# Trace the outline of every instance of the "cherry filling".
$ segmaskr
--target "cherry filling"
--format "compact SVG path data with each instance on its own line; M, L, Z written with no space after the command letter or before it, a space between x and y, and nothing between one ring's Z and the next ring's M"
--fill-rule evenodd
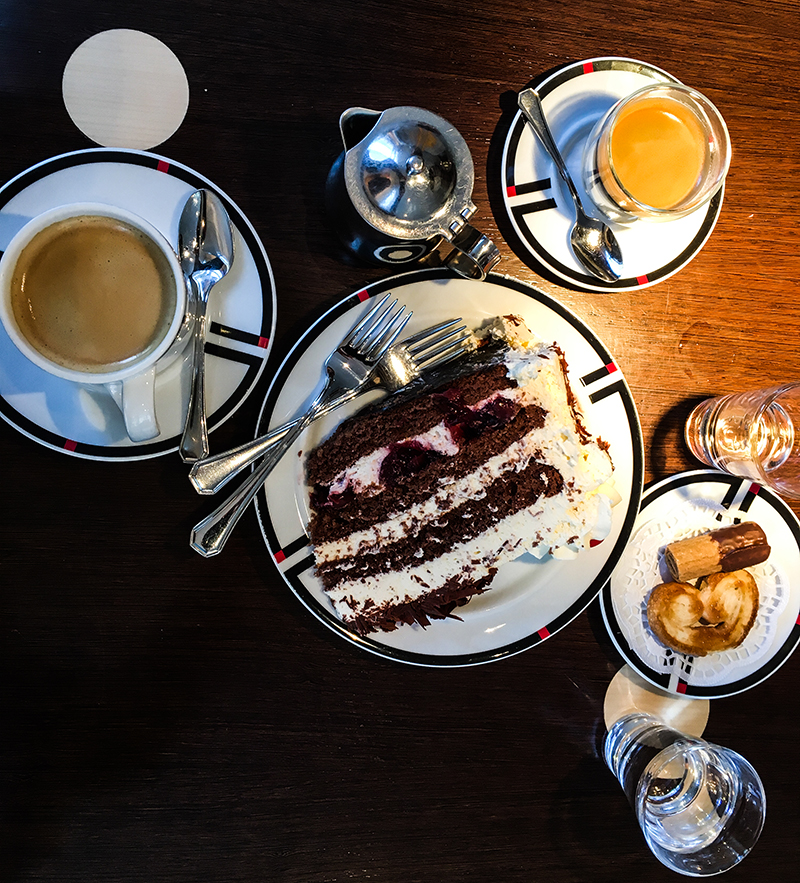
M390 444L389 451L381 463L379 475L380 482L387 487L397 487L412 478L423 470L436 459L440 459L444 455L424 446L415 440Z
M451 389L436 397L438 405L443 412L445 425L450 429L456 441L469 440L506 425L514 419L521 409L521 405L514 401L501 396L494 398L479 408L473 409L464 405L460 394Z
M515 401L499 396L475 409L466 406L460 393L451 389L438 394L434 398L444 417L444 422L457 442L468 441L509 424L521 410L521 406ZM410 481L435 461L446 456L416 441L410 440L391 444L379 470L379 481L387 488L397 487ZM330 508L341 509L347 506L354 500L355 494L350 484L340 492L332 493L328 486L319 485L314 488L311 499L312 506L318 509Z
M311 495L311 503L314 508L319 510L324 508L337 509L343 508L352 502L355 498L355 494L351 486L347 485L341 492L336 493L332 493L330 486L322 485L316 485Z

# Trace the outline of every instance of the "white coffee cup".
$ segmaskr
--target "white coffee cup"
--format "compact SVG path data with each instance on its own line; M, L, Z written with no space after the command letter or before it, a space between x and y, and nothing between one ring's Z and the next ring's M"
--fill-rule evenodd
M155 378L159 360L168 360L176 355L175 344L186 317L187 299L185 279L177 255L165 237L148 221L120 207L96 203L78 203L58 207L34 217L15 235L0 259L0 320L17 348L34 364L53 375L77 383L105 387L121 408L129 438L136 443L159 435L155 406Z

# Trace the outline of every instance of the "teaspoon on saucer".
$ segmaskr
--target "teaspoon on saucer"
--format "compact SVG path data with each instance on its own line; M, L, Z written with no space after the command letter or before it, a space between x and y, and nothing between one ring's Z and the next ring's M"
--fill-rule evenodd
M190 286L190 302L193 306L195 322L194 328L191 388L185 426L179 448L183 462L193 462L207 456L209 452L205 398L205 364L206 310L210 289L225 276L233 262L234 252L231 225L227 211L218 196L210 190L202 189L194 192L185 203L179 224L179 257Z
M529 88L519 93L518 104L526 121L530 124L553 161L566 184L575 206L576 221L569 236L574 255L588 271L607 282L617 281L622 276L622 256L619 244L612 230L604 223L586 214L576 188L546 121L539 96L535 89Z

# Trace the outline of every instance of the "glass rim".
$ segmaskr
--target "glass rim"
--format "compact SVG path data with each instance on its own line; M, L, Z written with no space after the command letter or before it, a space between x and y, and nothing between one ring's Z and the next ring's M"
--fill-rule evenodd
M650 214L666 216L689 212L709 201L722 186L729 170L731 158L731 148L729 131L722 115L716 106L705 95L694 88L681 83L661 82L654 85L649 84L638 89L619 100L610 111L605 124L609 128L605 148L605 159L615 184L636 209ZM612 160L611 145L611 136L620 113L634 101L646 93L656 92L660 90L675 92L689 97L703 109L712 125L715 121L719 125L720 143L724 148L725 160L721 167L716 183L702 199L696 201L692 198L684 199L675 206L660 208L645 203L633 196L620 180Z

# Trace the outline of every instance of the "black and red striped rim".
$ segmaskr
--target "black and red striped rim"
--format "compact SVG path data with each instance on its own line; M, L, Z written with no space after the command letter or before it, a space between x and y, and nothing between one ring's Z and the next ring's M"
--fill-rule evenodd
M261 243L236 205L206 179L187 167L161 156L147 152L102 148L94 148L61 155L33 166L0 188L0 213L10 200L34 183L62 170L95 163L120 163L139 166L173 176L197 189L203 187L213 188L223 200L233 222L252 254L261 284L263 305L260 327L257 331L246 331L212 323L210 330L218 335L263 348L264 358L208 341L205 348L207 353L246 365L246 373L236 389L222 406L209 416L208 423L211 429L225 421L246 397L263 369L274 322L274 283ZM123 447L93 445L60 436L39 425L15 409L8 400L0 396L0 413L6 421L27 435L50 447L83 457L113 461L147 458L168 452L176 448L177 437Z
M644 663L630 646L614 613L611 580L602 589L600 600L604 620L614 643L628 663L647 680L667 691L693 698L719 698L746 691L765 680L782 666L800 643L800 614L797 618L787 639L778 651L758 670L747 676L723 685L708 687L692 685L678 676L677 683L673 685L674 675L669 672L657 671ZM711 483L720 485L720 505L729 510L740 493L747 480L711 470L698 470L680 474L650 484L642 494L641 511L665 494L694 483ZM800 547L800 524L789 506L779 497L766 488L756 483L750 483L736 508L737 512L747 513L757 497L766 501L782 518L789 528L796 542Z
M622 528L614 548L600 571L572 605L561 614L529 636L489 651L460 655L436 655L413 652L386 645L368 636L361 636L352 631L329 609L320 604L299 578L315 565L307 535L303 534L281 547L267 505L265 488L257 496L257 512L263 536L277 566L306 549L308 553L281 573L299 599L313 614L346 640L372 653L406 663L431 667L457 667L481 664L517 654L539 644L563 628L588 606L608 580L627 543L637 514L643 478L643 441L638 416L632 395L607 349L591 330L561 304L521 281L490 274L484 283L509 288L545 305L575 328L597 354L604 367L579 379L583 386L601 384L589 395L590 401L598 401L610 395L620 395L629 425L632 439L632 491ZM391 290L398 294L401 286L421 281L454 278L450 271L439 269L417 271L380 281L344 299L321 318L297 344L277 371L265 401L256 429L256 436L266 431L275 405L291 373L312 341L326 328L358 303Z
M724 192L724 186L709 202L704 219L695 237L682 252L666 264L638 277L608 282L575 270L562 264L538 240L524 221L524 215L557 207L553 198L543 198L518 206L506 206L507 211L513 216L517 229L527 246L539 261L563 277L584 287L627 290L652 284L671 275L684 265L695 255L711 233L721 209ZM626 71L647 74L660 81L680 82L675 78L659 69L631 59L611 58L597 58L567 65L555 74L544 74L530 83L543 98L571 79L601 71ZM524 118L518 114L509 133L502 178L507 197L543 192L552 186L549 179L532 182L517 182L515 176L515 163L519 142L526 125Z

